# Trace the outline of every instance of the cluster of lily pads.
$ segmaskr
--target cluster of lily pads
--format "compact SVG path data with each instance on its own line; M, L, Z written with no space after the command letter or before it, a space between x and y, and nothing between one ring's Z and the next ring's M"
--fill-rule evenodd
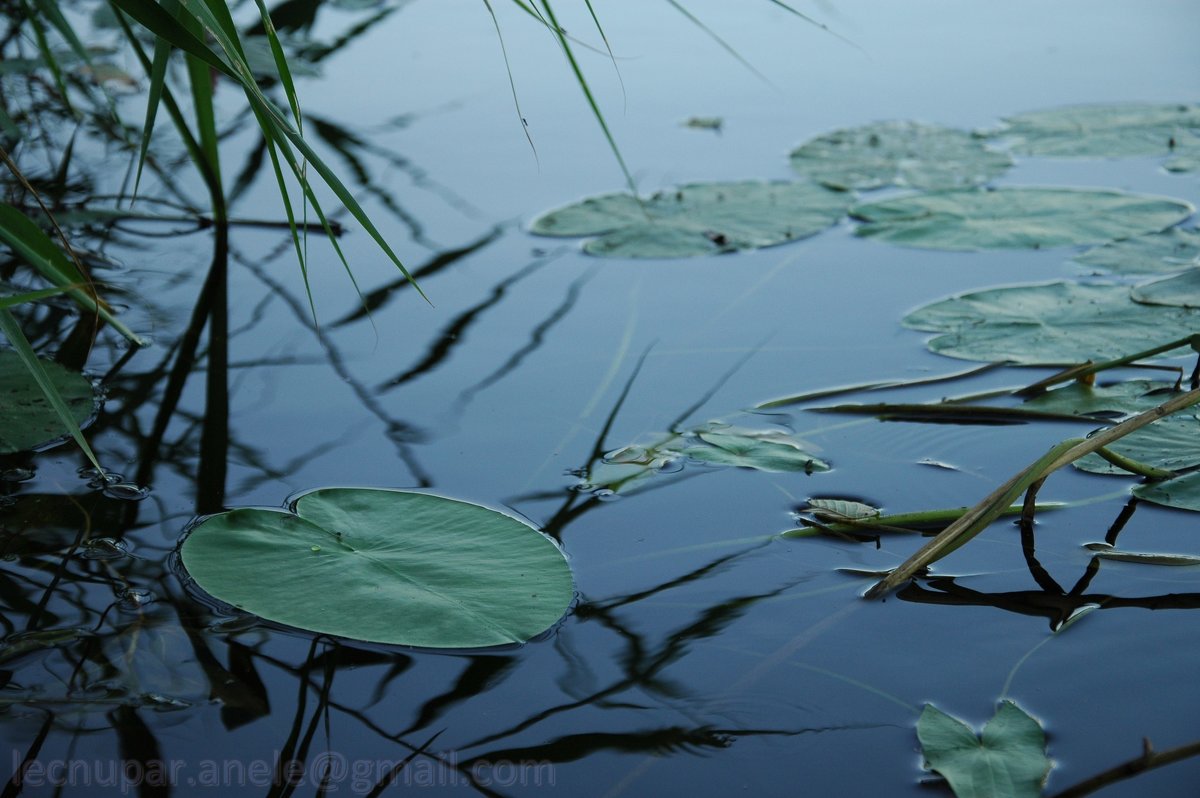
M549 236L589 237L582 249L590 255L627 258L673 258L715 254L772 246L814 236L847 217L859 222L856 234L907 246L952 250L1095 244L1168 228L1190 215L1193 209L1185 201L1113 191L1031 187L985 187L1014 164L1013 156L1165 157L1165 168L1179 172L1195 170L1200 146L1200 106L1123 104L1055 109L1012 116L995 130L974 132L913 122L882 122L831 132L808 141L790 152L790 164L804 181L692 183L641 198L623 192L592 197L542 214L529 225L532 233ZM919 191L875 201L857 201L857 193L891 187Z

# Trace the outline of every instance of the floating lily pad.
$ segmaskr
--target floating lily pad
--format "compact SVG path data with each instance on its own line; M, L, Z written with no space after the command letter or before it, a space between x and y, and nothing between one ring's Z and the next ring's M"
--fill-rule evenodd
M984 727L980 737L963 722L927 703L918 721L917 732L928 768L937 772L946 779L957 798L1038 798L1051 764L1045 752L1045 734L1038 722L1012 702L1002 701L995 715Z
M952 357L989 362L1006 361L1021 364L1052 364L1114 359L1200 330L1200 311L1145 305L1132 302L1128 287L1057 282L982 290L934 302L911 313L903 319L903 325L915 329L943 333L927 342L932 351Z
M750 468L763 471L778 472L800 471L810 473L830 470L830 466L810 452L807 445L796 437L783 432L771 430L755 430L729 426L710 425L695 431L696 437L704 444L690 446L680 449L682 454L694 460L720 465Z
M1180 412L1154 422L1125 436L1107 447L1118 454L1144 464L1173 471L1183 470L1200 465L1200 417L1186 412ZM1090 454L1072 463L1076 468L1092 473L1126 475L1130 473L1106 461L1097 454Z
M10 351L1 351L0 356L0 455L35 449L40 446L66 437L63 423L18 355ZM96 398L91 382L79 373L68 370L55 362L42 360L43 368L66 403L76 423L83 427L96 411Z
M1016 248L1037 248L1095 243L1166 229L1188 217L1195 210L1189 203L1175 199L1111 191L1058 188L1008 187L989 190L959 190L902 196L853 206L851 216L865 223L856 230L859 236L879 239L904 246L961 251Z
M1173 389L1174 383L1144 380L1130 380L1106 386L1085 384L1077 381L1044 393L1025 402L1024 407L1050 413L1081 415L1109 414L1118 417L1133 415L1156 406L1170 397L1165 395Z
M1132 491L1134 496L1153 503L1177 509L1200 512L1200 470L1165 481L1136 485Z
M686 185L671 191L657 193L639 203L629 194L599 195L544 214L531 223L531 233L550 236L599 236L584 243L585 253L609 257L648 258L690 257L765 247L809 237L828 228L844 215L850 200L848 196L810 183L782 182L733 182Z
M893 121L834 131L811 140L790 152L790 163L795 170L825 185L841 190L868 190L893 185L925 189L946 189L970 187L985 183L1007 170L1013 162L1008 154L989 149L981 138L966 131L905 121Z
M1200 231L1176 227L1164 231L1111 242L1088 250L1073 259L1075 263L1113 273L1124 274L1157 273L1175 273L1193 266L1200 266Z
M1168 155L1190 130L1200 128L1200 106L1187 104L1163 104L1118 103L1118 104L1074 106L1029 112L1005 119L1007 125L995 134L1014 140L1013 150L1022 154L1044 156L1063 156L1118 157Z
M811 498L807 501L808 509L820 514L841 519L859 520L880 517L880 509L861 502L841 499Z
M1200 268L1194 268L1175 276L1157 280L1136 286L1130 291L1133 301L1145 304L1190 308L1200 308Z
M295 504L293 513L260 509L237 509L208 518L194 528L181 545L182 564L200 587L216 598L263 618L309 631L374 642L438 648L468 648L525 642L560 620L572 599L572 577L562 553L551 540L521 521L479 505L421 493L371 489L329 488L305 494Z

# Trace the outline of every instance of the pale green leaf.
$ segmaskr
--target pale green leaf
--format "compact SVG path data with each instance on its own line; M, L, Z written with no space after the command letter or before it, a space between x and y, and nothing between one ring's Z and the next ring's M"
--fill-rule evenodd
M1012 702L1007 700L1002 702L993 718L986 724L980 738L966 724L927 703L917 724L917 733L928 768L937 772L945 778L958 798L1038 798L1051 764L1045 752L1045 736L1040 724Z

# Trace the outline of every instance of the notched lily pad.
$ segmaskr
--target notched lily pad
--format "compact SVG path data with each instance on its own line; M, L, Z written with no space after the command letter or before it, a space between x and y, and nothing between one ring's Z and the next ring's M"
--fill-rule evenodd
M1099 243L1165 229L1185 219L1195 210L1189 203L1177 199L1104 190L1030 187L1006 187L988 190L956 190L904 196L855 205L849 214L864 223L856 231L859 236L874 238L905 246L956 251L1021 248L1036 248Z
M1176 227L1163 231L1111 242L1092 248L1073 258L1073 262L1088 267L1119 274L1162 273L1175 273L1193 266L1200 266L1200 232L1193 228Z
M1172 277L1161 279L1135 286L1131 291L1131 296L1134 301L1143 304L1190 308L1200 308L1200 268L1194 268Z
M1200 105L1172 104L1116 103L1112 104L1071 106L1030 112L1006 118L1006 126L992 134L1013 140L1013 151L1026 155L1072 157L1121 157L1167 155L1176 149L1181 139L1200 127Z
M1200 470L1168 480L1137 485L1132 492L1137 498L1171 508L1196 512L1200 512Z
M32 376L25 367L19 355L10 351L0 351L0 455L30 450L66 437L62 422ZM91 382L79 373L71 371L54 362L41 360L43 368L66 403L76 423L83 427L95 413L97 401Z
M1092 285L1062 282L986 289L941 300L915 310L903 319L903 325L914 329L942 333L927 342L932 351L952 357L989 362L1007 361L1024 365L1073 363L1113 359L1191 334L1200 328L1200 311L1138 304L1131 300L1128 287L1117 285Z
M926 189L953 189L980 185L1003 173L1013 164L1010 155L990 149L981 138L966 131L908 121L890 121L834 131L810 140L792 151L789 157L793 169L822 184L841 190L870 190L892 185Z
M714 464L748 468L771 472L799 472L812 473L830 470L830 465L811 453L809 445L790 434L774 430L757 430L721 425L713 423L693 431L701 445L686 446L679 452L691 459Z
M597 256L639 258L672 258L714 254L772 246L815 235L837 222L845 213L850 197L808 182L742 182L689 184L645 198L640 204L628 193L600 195L546 213L534 220L529 229L535 234L550 236L597 236L584 244L584 251Z
M517 519L479 505L421 493L375 489L329 488L309 492L296 501L293 513L261 509L237 509L209 517L193 528L180 547L181 563L198 585L215 598L263 618L297 628L371 642L438 648L472 648L524 642L554 625L567 610L573 595L571 572L560 549L549 538Z
M929 704L925 706L917 725L917 733L928 768L937 772L945 778L958 798L1038 798L1051 764L1045 752L1045 734L1038 722L1010 701L1004 700L979 736L966 724Z

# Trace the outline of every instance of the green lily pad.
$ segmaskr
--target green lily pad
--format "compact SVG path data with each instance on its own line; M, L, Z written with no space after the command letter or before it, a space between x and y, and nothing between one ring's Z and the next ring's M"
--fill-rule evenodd
M893 185L925 189L951 189L980 185L1003 173L1013 164L1010 156L987 147L979 137L966 131L905 121L893 121L834 131L808 141L790 153L790 163L795 170L816 181L839 190L868 190Z
M1085 384L1077 381L1044 393L1025 402L1024 407L1042 412L1081 415L1110 414L1117 416L1133 415L1161 404L1167 397L1162 394L1173 389L1174 383L1144 380L1129 380L1106 386Z
M905 246L958 251L1016 248L1039 248L1104 242L1168 228L1188 217L1194 210L1190 204L1181 200L1113 191L1058 188L1008 187L986 190L959 190L902 196L858 205L850 209L851 216L863 222L856 231L858 235Z
M1012 702L1002 701L995 715L985 726L980 737L963 722L927 704L918 720L917 733L928 768L937 772L946 779L957 798L1038 798L1051 764L1045 752L1045 734L1038 722Z
M1140 499L1171 508L1200 512L1200 470L1164 481L1140 484L1133 488L1132 494Z
M1200 308L1200 268L1194 268L1180 274L1135 286L1131 291L1131 297L1136 302L1144 304L1191 308Z
M680 453L694 460L720 465L743 467L772 472L788 472L799 471L810 473L830 470L830 466L810 452L807 444L792 435L776 430L758 430L710 424L693 432L703 445L692 445L681 449Z
M881 513L880 509L861 502L841 499L811 498L807 500L808 509L813 510L815 515L821 515L833 518L837 520L860 520L879 517Z
M216 598L266 619L305 630L371 642L440 648L471 648L524 642L549 628L561 618L572 600L572 577L562 552L549 538L517 519L479 505L421 493L375 489L327 488L303 495L294 505L294 513L260 509L237 509L206 518L185 538L180 550L183 565L199 586Z
M1186 412L1180 412L1154 422L1125 436L1107 447L1118 454L1141 463L1163 469L1178 471L1200 465L1200 417ZM1129 472L1114 465L1096 454L1089 454L1073 463L1074 467L1092 473L1123 475L1128 476Z
M10 351L0 351L0 450L0 454L31 450L67 437L63 423L18 355ZM95 413L97 401L91 382L79 373L71 371L54 362L42 360L42 366L66 403L77 424L84 426Z
M1034 111L1005 119L1007 125L995 134L1014 140L1013 150L1022 154L1042 156L1060 156L1121 157L1167 155L1190 130L1200 128L1200 106L1185 104L1162 104L1118 103L1120 104L1074 106Z
M1113 273L1124 274L1157 273L1175 273L1193 266L1200 266L1200 230L1175 227L1164 231L1111 242L1098 247L1094 247L1072 259L1075 263Z
M691 257L771 246L812 236L828 228L842 218L850 201L849 196L811 183L750 181L685 185L671 191L657 193L639 203L629 194L609 194L590 198L546 213L534 220L529 230L536 234L550 236L598 236L584 243L584 252L604 257L657 258Z
M989 362L1007 361L1024 365L1066 363L1113 359L1200 331L1200 312L1188 309L1144 305L1133 302L1126 286L1057 282L982 290L941 300L917 309L903 319L903 325L915 329L943 333L927 342L932 351L952 357Z

